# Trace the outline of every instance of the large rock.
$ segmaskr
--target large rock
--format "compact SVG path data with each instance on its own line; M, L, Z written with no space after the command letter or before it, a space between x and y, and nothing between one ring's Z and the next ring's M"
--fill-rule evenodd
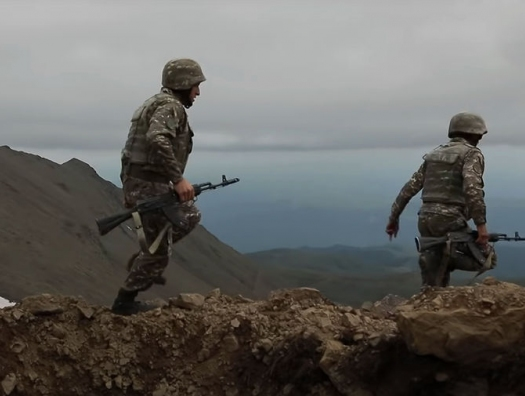
M473 363L495 359L500 354L507 352L522 342L525 332L525 289L512 283L500 282L488 277L483 283L470 287L434 288L415 296L405 304L399 307L396 321L401 335L411 350L418 355L433 355L449 362Z

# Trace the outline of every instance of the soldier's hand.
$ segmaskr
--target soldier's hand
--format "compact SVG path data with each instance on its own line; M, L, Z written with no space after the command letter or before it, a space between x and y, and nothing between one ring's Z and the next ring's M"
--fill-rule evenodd
M397 221L391 221L387 224L386 228L386 232L389 236L389 240L392 240L392 237L396 238L399 230L399 222Z
M484 246L488 244L489 240L489 234L487 230L486 224L484 224L477 226L478 239L477 237L476 242L476 243L480 245L480 246Z
M174 189L177 194L178 195L181 202L185 202L193 199L195 194L194 190L193 185L184 178L176 184L174 185Z

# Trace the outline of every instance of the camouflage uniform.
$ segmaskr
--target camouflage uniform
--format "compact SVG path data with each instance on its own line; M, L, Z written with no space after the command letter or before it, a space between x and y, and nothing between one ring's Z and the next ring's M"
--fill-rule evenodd
M128 208L134 207L138 200L172 191L172 186L182 180L184 171L193 146L193 133L189 125L186 111L191 105L185 96L192 87L206 80L201 69L195 61L188 59L170 60L163 69L161 91L144 102L134 113L131 120L131 126L121 158L122 165L120 177L123 185L124 205ZM133 254L128 263L128 275L112 307L115 312L129 314L137 311L137 303L133 302L138 292L147 290L155 283L164 284L165 280L162 275L170 259L171 245L189 234L200 223L201 213L192 201L177 205L177 216L180 221L176 226L162 213L143 213L140 219L146 246L152 249L142 247L138 253ZM151 246L160 234L159 246Z
M467 223L471 218L476 226L486 224L486 206L484 200L484 157L480 149L472 145L463 137L452 137L448 143L440 146L424 156L424 162L403 187L393 203L389 220L389 224L397 224L400 216L408 203L422 189L421 198L423 202L418 215L418 230L422 237L441 237L453 231L466 232L472 231ZM448 286L450 279L450 272L456 269L474 270L480 266L469 250L472 246L458 243L451 249L455 252L445 259L443 247L437 247L421 253L419 260L423 286ZM451 118L449 129L449 137L457 132L481 135L486 134L486 127L482 117L469 113L460 113ZM494 256L493 260L494 266L496 261Z

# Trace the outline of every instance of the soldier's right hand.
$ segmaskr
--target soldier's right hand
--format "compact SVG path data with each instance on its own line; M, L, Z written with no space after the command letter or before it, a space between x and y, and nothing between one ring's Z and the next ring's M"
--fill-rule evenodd
M177 194L178 195L181 202L185 202L194 199L195 194L193 186L189 181L184 178L176 184L174 185L174 189Z
M389 220L388 224L387 224L385 232L389 235L389 240L392 240L392 237L396 238L399 231L399 222L397 221Z
M489 234L487 230L486 224L481 225L477 226L477 230L478 236L475 242L481 246L484 246L488 244L489 240Z

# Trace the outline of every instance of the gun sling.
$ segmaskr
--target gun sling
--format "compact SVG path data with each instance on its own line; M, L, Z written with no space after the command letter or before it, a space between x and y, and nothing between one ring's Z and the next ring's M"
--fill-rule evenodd
M152 255L156 252L163 238L171 225L168 221L152 244L148 247L140 215L139 213L135 211L131 214L135 223L135 227L139 243L144 253L148 253Z

